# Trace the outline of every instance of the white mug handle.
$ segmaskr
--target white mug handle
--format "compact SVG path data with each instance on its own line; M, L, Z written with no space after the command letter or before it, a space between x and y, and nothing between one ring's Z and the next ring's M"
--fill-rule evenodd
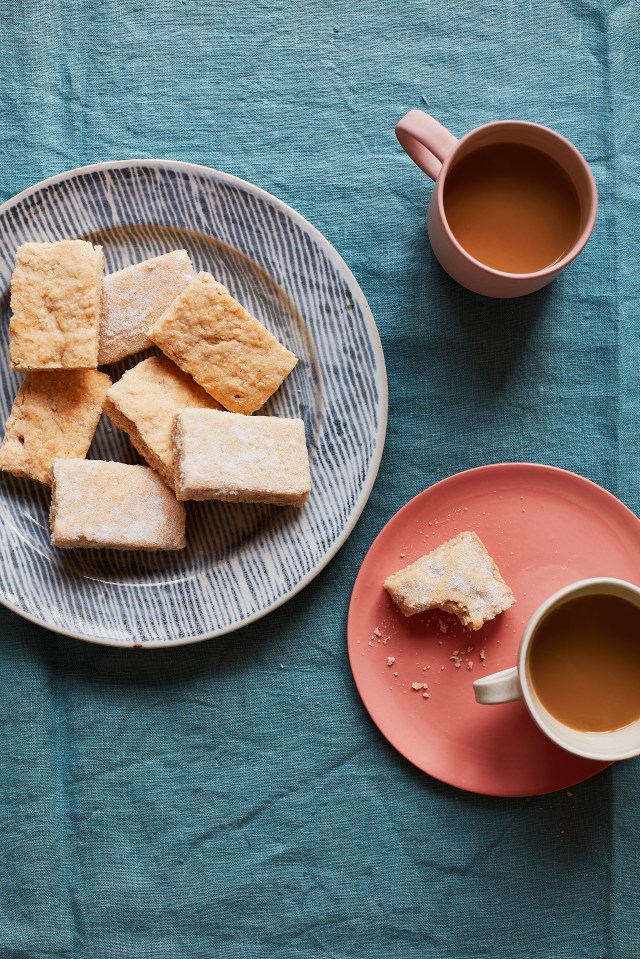
M522 690L516 667L512 667L474 681L473 685L476 701L480 704L490 705L515 701L523 698Z

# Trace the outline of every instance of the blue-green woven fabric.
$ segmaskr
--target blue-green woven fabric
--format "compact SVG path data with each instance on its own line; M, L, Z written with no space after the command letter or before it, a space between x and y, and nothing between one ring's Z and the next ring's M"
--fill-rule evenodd
M50 174L95 161L144 156L189 160L236 174L276 194L312 221L341 252L363 287L381 331L391 386L387 447L376 486L356 530L333 562L304 592L261 622L222 639L171 651L135 653L102 648L59 637L0 610L0 958L5 959L489 959L637 959L640 955L640 762L623 763L571 791L527 800L488 799L456 791L415 770L386 743L366 715L350 677L344 623L357 567L380 528L410 497L447 474L491 461L530 460L568 467L602 484L638 512L640 208L640 3L532 0L103 0L4 0L0 6L0 197L4 199ZM403 154L392 133L397 118L416 106L434 114L458 136L491 119L514 117L547 123L573 140L591 162L602 200L597 228L583 255L549 289L519 301L489 301L462 290L440 270L428 247L424 218L431 185Z

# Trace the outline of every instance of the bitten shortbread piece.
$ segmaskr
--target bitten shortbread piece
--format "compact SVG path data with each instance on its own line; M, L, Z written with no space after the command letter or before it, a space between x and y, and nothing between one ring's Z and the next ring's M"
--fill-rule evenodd
M87 453L101 415L103 400L112 381L107 375L96 370L68 370L64 371L40 371L27 374L18 392L5 427L5 435L0 450L0 469L50 485L52 480L52 465L55 458L83 458Z
M177 550L185 547L185 509L154 471L146 467L94 460L55 460L53 468L53 480L50 519L52 546L64 548L103 548L151 550Z
M208 273L200 273L177 298L162 317L149 331L149 337L172 359L227 409L233 412L249 414L260 408L281 384L297 362L295 355L287 349L231 296L227 290Z
M98 363L98 346L103 260L102 248L82 240L66 240L52 243L26 243L18 249L11 284L10 359L12 368L20 370L97 368Z
M105 276L103 283L102 312L100 329L99 365L113 363L125 357L149 348L153 345L147 335L148 328L159 319L179 293L185 288L195 275L188 253L183 250L176 250L128 267L115 273Z
M501 576L498 569L478 536L473 532L465 531L391 576L384 583L385 588L406 617L431 609L440 609L454 614L464 625L476 631L487 621L509 608L515 601L514 595Z
M109 389L104 404L104 411L116 426L128 433L133 446L162 477L167 484L174 487L173 427L176 415L186 408L220 409L219 404L174 363L163 357L150 357L128 371Z
M282 505L301 506L309 496L311 481L303 420L261 416L249 417L227 412L190 409L177 415L174 435L176 459L176 492L179 499L215 499L236 502L260 502Z

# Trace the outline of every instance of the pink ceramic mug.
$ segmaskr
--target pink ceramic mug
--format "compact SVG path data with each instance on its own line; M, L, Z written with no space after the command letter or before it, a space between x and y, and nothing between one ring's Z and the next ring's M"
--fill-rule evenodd
M592 173L584 157L567 139L546 127L530 122L509 120L493 122L476 128L459 140L435 119L422 111L412 110L396 125L396 135L401 145L418 166L436 182L428 209L428 231L433 250L442 267L459 283L470 290L488 296L504 298L521 296L539 289L551 282L583 249L594 227L597 211L597 189ZM559 164L574 185L580 204L580 222L577 236L571 248L558 260L543 269L530 273L507 273L488 266L473 257L462 247L453 234L447 221L443 204L444 185L448 172L460 160L478 148L501 143L516 143L541 150Z

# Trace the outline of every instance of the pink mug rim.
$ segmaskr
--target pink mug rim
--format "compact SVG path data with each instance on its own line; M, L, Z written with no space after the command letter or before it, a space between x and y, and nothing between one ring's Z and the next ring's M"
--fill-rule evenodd
M447 220L444 208L444 188L437 193L436 200L441 221L449 239L461 254L469 261L490 275L502 278L524 278L529 279L545 277L559 272L577 257L584 248L594 229L598 210L598 194L594 176L585 158L570 140L551 128L529 121L506 119L487 123L473 129L463 136L445 158L437 178L443 182L451 165L459 151L461 145L474 138L481 132L493 128L513 125L544 131L563 143L573 154L587 175L589 190L589 213L585 225L567 254L559 260L540 270L528 273L511 273L498 270L485 264L471 255L456 239Z

